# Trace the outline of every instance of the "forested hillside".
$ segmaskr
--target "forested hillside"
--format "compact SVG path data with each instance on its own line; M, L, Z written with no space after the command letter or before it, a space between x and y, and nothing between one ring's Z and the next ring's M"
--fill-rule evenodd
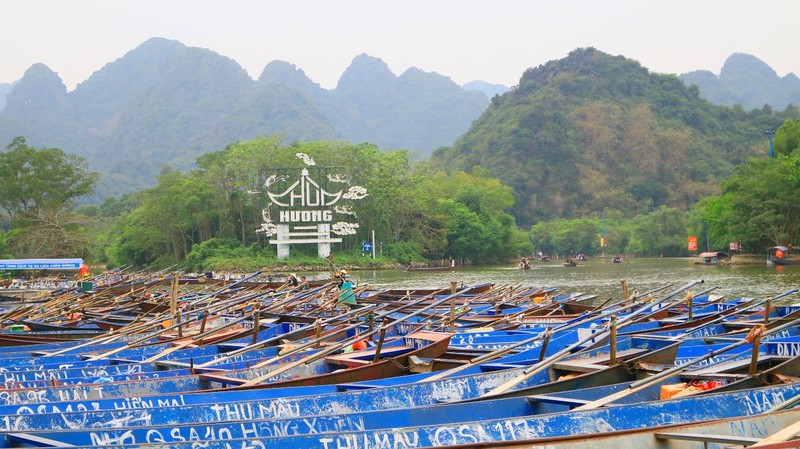
M327 90L312 82L302 71L289 63L273 60L256 81L235 61L206 49L188 47L176 41L153 38L100 69L69 93L57 74L43 64L34 64L14 86L0 84L0 93L7 88L7 105L0 109L0 141L4 147L17 136L24 136L32 146L55 147L87 158L92 167L103 175L98 191L100 197L120 194L153 186L164 164L183 169L190 168L198 156L256 136L282 134L289 143L296 140L334 139L378 144L382 149L408 149L425 155L458 139L487 106L489 98L480 91L463 89L445 76L412 68L399 76L392 73L382 60L365 55L356 56L335 89Z
M778 128L787 117L797 117L797 108L780 114L757 110L750 112L713 105L700 97L697 88L687 87L676 76L652 73L635 61L587 48L573 51L564 59L549 62L524 73L518 87L503 95L493 98L488 109L452 147L439 149L434 154L434 162L465 171L479 165L514 189L516 201L513 213L521 225L559 217L599 216L605 208L630 216L651 211L663 205L684 209L704 197L718 192L719 181L729 175L734 167L753 157L766 157L768 145L764 130Z

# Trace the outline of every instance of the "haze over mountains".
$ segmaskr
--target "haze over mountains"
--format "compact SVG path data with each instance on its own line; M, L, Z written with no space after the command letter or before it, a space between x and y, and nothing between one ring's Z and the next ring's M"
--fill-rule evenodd
M525 129L508 129L508 123L494 123L484 118L491 113L490 98L495 106L523 98L519 90L477 81L459 86L446 76L411 68L396 76L381 59L364 54L355 57L334 89L327 90L310 80L300 68L283 61L271 61L254 81L237 62L210 50L186 46L176 41L154 37L101 69L69 93L58 75L42 63L31 66L20 80L12 84L0 84L0 143L4 146L20 134L34 147L56 147L85 157L103 176L98 196L117 195L152 186L165 163L180 169L190 168L199 154L219 150L231 143L269 134L283 134L288 142L296 140L340 139L358 143L371 142L385 150L402 149L416 150L427 157L437 148L455 145L461 151L470 135L481 134L473 124L498 127L494 132L503 133L510 142ZM718 104L742 104L746 109L760 108L767 102L778 111L790 103L800 104L800 81L793 73L782 78L755 57L737 54L728 59L719 77L710 72L693 72L680 77L687 84L698 84L700 96ZM531 111L546 120L547 111ZM625 70L641 71L635 64L626 66ZM526 73L520 82L529 86Z
M16 136L25 136L29 144L38 147L56 147L86 157L94 169L103 173L102 194L117 194L154 185L156 175L166 163L178 168L189 168L200 154L223 149L228 144L267 134L283 134L287 141L329 139L376 143L382 149L411 149L427 155L437 147L452 144L486 108L489 98L479 90L466 90L444 76L411 68L397 77L382 60L363 54L355 57L333 90L326 90L310 80L301 69L283 61L271 61L254 81L237 62L206 49L192 48L175 41L153 38L99 70L69 93L56 73L43 64L34 64L5 96L7 103L0 116L0 142L10 142Z
M715 104L730 106L738 104L749 110L769 105L776 110L784 110L790 103L800 107L800 79L793 72L781 77L768 65L754 56L741 53L735 53L728 58L722 68L719 76L707 70L699 70L680 75L680 79L688 85L697 85L702 97Z

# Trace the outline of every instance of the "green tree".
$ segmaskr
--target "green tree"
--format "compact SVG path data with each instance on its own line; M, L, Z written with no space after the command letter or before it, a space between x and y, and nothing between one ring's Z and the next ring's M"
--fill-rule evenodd
M776 132L774 136L774 152L778 154L789 155L800 148L800 119L793 121L790 119L785 122Z
M791 156L768 159L753 159L746 165L738 167L732 176L722 184L722 193L719 197L706 201L704 214L709 224L712 233L716 236L726 236L732 241L741 241L743 246L756 249L774 245L791 245L796 244L800 227L800 156L795 153Z
M57 148L36 149L27 145L24 137L17 137L6 147L6 151L0 153L0 181L4 187L0 192L0 205L13 221L25 215L34 216L42 209L66 211L73 208L77 199L91 193L99 177L98 173L90 172L86 160L76 155L70 155Z
M17 136L0 156L0 181L5 186L0 192L0 207L10 216L11 228L8 240L13 253L19 257L87 257L90 252L91 242L86 217L73 213L77 199L91 193L100 175L88 171L88 165L84 159L75 155L69 155L56 148L36 149L27 145L24 138Z
M631 221L631 227L630 240L626 250L642 255L657 256L667 256L671 257L688 255L686 240L688 225L688 212L663 206L650 213L634 217Z

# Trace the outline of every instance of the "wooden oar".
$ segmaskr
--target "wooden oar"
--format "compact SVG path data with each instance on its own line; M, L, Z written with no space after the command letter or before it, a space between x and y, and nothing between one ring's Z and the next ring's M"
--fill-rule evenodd
M693 333L717 324L730 316L743 313L761 305L768 301L772 301L798 292L798 290L791 290L772 297L759 300L752 299L745 307L733 307L729 310L720 313L720 315L716 318L695 328L687 329L686 333ZM792 320L796 318L800 318L800 309L796 310L796 311L779 318L766 324L768 329L780 325L779 321ZM707 337L712 340L716 337L718 338L722 336Z
M162 325L162 329L157 330L146 336L127 343L127 344L102 354L94 356L88 359L92 361L102 359L150 340L154 337L185 325L189 322L202 319L194 315L179 323L164 328L163 323L172 318L170 315L165 315L160 318L148 321L147 325L147 329L153 329ZM193 311L198 312L208 311L210 313L215 310L220 310L230 306L231 304L252 299L250 294L244 298L236 298ZM237 282L224 287L207 296L210 297L220 293L242 282L246 279L256 276L258 274L254 274ZM199 301L206 298L201 298L193 302Z
M154 355L140 363L151 363L177 351L202 341L206 337L238 324L249 318L243 317L239 319L214 328L195 336L187 338L185 341L177 343L172 347L165 350L158 354Z
M469 289L465 289L438 301L432 303L427 306L392 321L397 322L405 321L416 316L426 309L438 306L440 304L451 300L465 293ZM430 298L425 297L406 305L402 305L397 308L383 312L377 315L375 319L382 319L409 307L415 303L426 301ZM293 348L289 352L282 354L279 358L292 354L311 346L318 344L323 339L319 338L311 341L303 345ZM353 342L367 338L378 333L379 329L375 329L359 335L348 340ZM252 367L261 367L275 362L274 358L259 363ZM361 307L361 309L371 309L377 306L373 304ZM362 323L357 323L354 328L362 325ZM375 311L369 310L370 314Z
M280 342L287 339L291 340L295 335L302 335L319 325L324 326L339 321L343 318L353 316L357 316L372 311L379 306L374 306L350 310L343 314L335 317L331 317L302 327L249 345L236 350L225 353L222 357L218 358L197 366L199 368L208 367L225 361L231 358L248 352L266 347ZM330 336L324 332L319 341L323 341Z
M772 444L785 442L790 440L797 435L800 431L800 421L793 424L782 429L774 434L755 443L748 447L758 447L770 445Z
M424 382L446 378L475 366L497 359L521 346L528 345L548 337L548 332L551 332L550 326L543 331L530 338L509 344L509 345L478 357L470 360L468 363L437 373L418 382ZM629 305L624 305L627 301L623 300L609 306L604 310L599 310L594 314L590 314L582 319L569 323L552 330L552 332L560 332L569 330L586 325L591 322L615 315L629 308ZM596 334L591 337L596 339Z
M318 359L341 349L360 340L366 339L372 336L385 331L387 325L384 325L379 328L357 335L351 338L335 344L321 351L316 352L298 361L269 372L243 383L241 387L251 387L257 385L262 382L290 369L301 364L308 363ZM464 289L438 301L432 303L419 310L415 311L393 321L394 322L402 322L414 317L426 310L449 301L460 296L469 291L469 289ZM257 367L262 367L267 365L266 361L254 366ZM391 313L395 313L397 311L385 312L382 316L387 316ZM274 359L270 362L274 363Z
M642 380L630 383L628 388L577 407L573 410L591 410L606 405L636 392L640 391L661 380L687 370L691 366L698 363L720 355L738 347L752 343L743 338L739 341L733 343L720 349L711 351L705 355L699 356L680 365L666 370ZM767 336L800 324L800 319L798 319L778 327L764 332L762 336Z
M601 340L609 335L610 331L607 327L606 329L594 334L588 336L543 360L523 370L522 374L498 386L481 396L482 398L489 397L505 393L513 388L517 385L532 377L568 355L586 343L595 339ZM617 321L616 325L617 329L632 323L634 318L637 318L645 312L649 310L655 305L662 303L676 295L704 281L701 280L691 282L653 303L645 305L634 311Z
M290 355L302 352L311 347L316 347L328 337L319 337L292 348L288 351L282 353L253 365L252 368L261 368L274 363ZM331 346L340 348L346 346L348 342L354 342L359 340L368 338L377 331L372 331L372 333L368 332L333 344ZM362 323L358 322L339 330L339 332L346 332L361 327ZM313 361L314 359L305 358L300 362L303 363ZM254 383L259 383L259 381Z
M245 382L240 386L244 387L251 387L290 369L301 364L308 363L337 351L346 346L359 340L366 339L385 330L386 324L380 328L358 335L331 346L321 351L312 354L308 357L279 368ZM457 292L418 310L396 320L393 322L398 322L405 321L418 315L422 311L446 302L458 297L469 291L469 289L465 289ZM259 364L254 367L266 366L267 364Z

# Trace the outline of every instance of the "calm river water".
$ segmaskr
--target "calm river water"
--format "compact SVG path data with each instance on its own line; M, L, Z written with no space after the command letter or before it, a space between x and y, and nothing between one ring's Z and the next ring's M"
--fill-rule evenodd
M623 264L613 264L606 258L579 262L578 267L563 267L562 261L534 262L530 270L520 270L512 266L480 266L464 267L454 272L406 272L399 270L353 271L350 277L360 283L369 283L379 287L404 288L435 287L447 287L452 280L469 285L491 282L501 285L520 285L528 287L550 287L561 289L572 287L572 291L579 291L598 295L598 300L621 297L620 280L626 280L629 291L638 290L642 292L670 284L669 292L695 280L704 280L703 286L694 287L695 294L712 286L717 288L713 293L725 295L728 299L743 297L763 298L776 295L792 289L800 289L800 265L777 267L762 265L734 265L708 266L694 264L693 258L641 258L627 259ZM800 294L795 294L782 299L780 303L800 303Z

